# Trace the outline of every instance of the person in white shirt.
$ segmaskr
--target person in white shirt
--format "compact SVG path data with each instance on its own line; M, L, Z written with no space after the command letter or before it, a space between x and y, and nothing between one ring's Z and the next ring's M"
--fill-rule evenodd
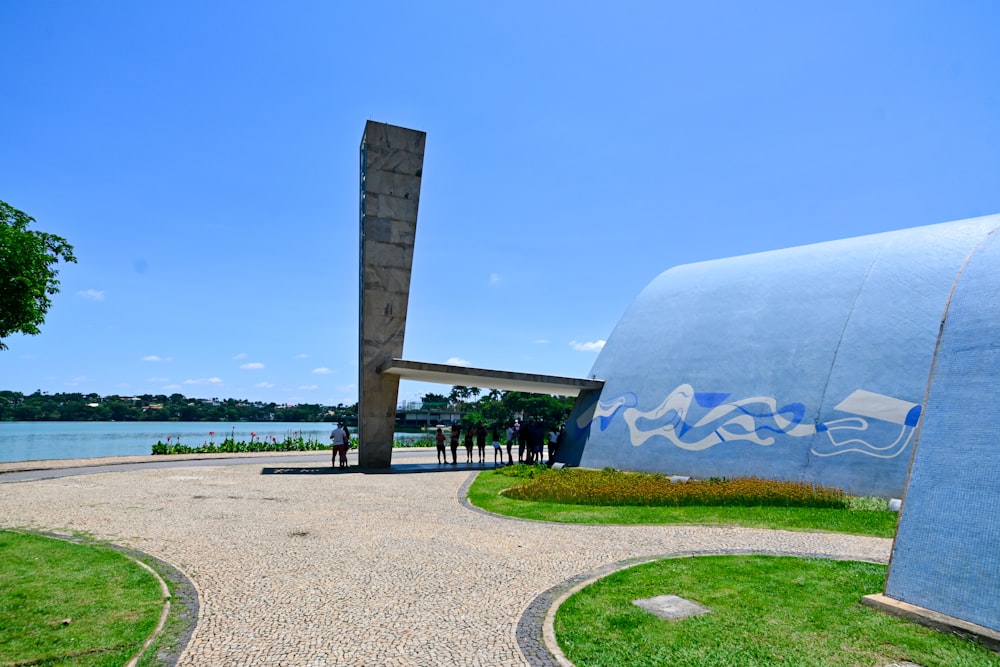
M339 453L340 459L340 468L347 468L347 449L349 446L349 433L343 423L339 423L337 427L332 432L330 438L333 444L331 465L336 465L336 460Z
M550 464L554 461L559 435L554 427L548 434L548 459Z

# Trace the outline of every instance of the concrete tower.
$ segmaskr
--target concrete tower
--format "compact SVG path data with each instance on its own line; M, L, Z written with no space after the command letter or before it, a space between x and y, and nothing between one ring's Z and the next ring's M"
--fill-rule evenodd
M391 374L379 375L379 367L390 360L402 356L426 133L376 122L367 121L360 147L360 255L359 410L359 464L369 468L387 468L391 465L392 442L398 393L399 377Z

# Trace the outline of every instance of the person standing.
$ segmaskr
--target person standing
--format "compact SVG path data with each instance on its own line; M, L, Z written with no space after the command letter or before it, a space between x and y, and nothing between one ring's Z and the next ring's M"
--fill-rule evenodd
M519 463L525 463L525 451L527 446L528 432L527 425L521 425L517 422L515 422L515 436L518 442L518 459Z
M346 424L341 423L341 428L344 432L343 443L341 449L341 468L347 468L348 466L347 455L350 449L350 431Z
M457 464L457 452L459 444L460 432L461 428L459 424L456 423L452 425L450 435L450 446L452 457L452 463L453 465Z
M478 453L479 463L485 463L485 452L487 433L486 427L482 424L478 424L476 431L476 442Z
M499 427L494 424L491 434L494 451L494 460L495 466L498 465L498 456L499 458L499 465L503 465L503 454L501 448Z
M548 433L548 462L550 465L554 462L559 434L554 426L553 426Z
M330 435L331 447L331 467L336 467L339 443L342 438L342 435L339 423L335 425L335 426Z
M531 452L531 463L536 464L543 464L543 453L545 438L544 428L540 422L532 421L529 426L529 432Z
M439 425L437 428L435 437L437 453L438 464L447 464L447 457L445 445L445 441L446 439L442 429Z
M466 463L473 463L473 457L472 453L473 449L473 429L471 425L467 429L464 438L464 445L467 454Z
M514 430L513 425L509 424L508 425L505 432L506 439L506 443L507 457L508 464L512 464L512 448L514 440Z

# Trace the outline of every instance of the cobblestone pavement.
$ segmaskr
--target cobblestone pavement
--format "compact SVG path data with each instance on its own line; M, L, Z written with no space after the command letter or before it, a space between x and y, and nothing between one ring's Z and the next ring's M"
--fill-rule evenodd
M261 463L131 470L0 484L0 526L84 533L148 553L181 569L198 588L199 622L178 664L186 666L223 665L460 665L483 666L550 664L548 656L524 643L522 616L539 615L537 599L566 581L628 559L683 552L732 550L792 553L887 561L891 544L889 539L735 528L648 526L575 526L513 520L473 510L462 504L459 492L471 473L446 466L426 472L380 474L332 471L323 463L294 464ZM410 461L433 464L435 453L429 452Z

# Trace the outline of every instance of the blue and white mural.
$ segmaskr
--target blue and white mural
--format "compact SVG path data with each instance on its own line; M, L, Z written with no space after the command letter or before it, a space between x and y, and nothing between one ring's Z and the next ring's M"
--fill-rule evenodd
M806 481L838 487L858 494L902 497L939 334L957 278L974 250L1000 225L1000 215L675 267L655 278L623 315L589 373L606 381L602 391L581 395L567 428L568 440L560 456L566 464L706 477L755 476Z
M580 415L576 421L577 429L585 429L594 421L603 432L617 416L627 425L630 445L637 448L653 438L660 437L686 451L701 451L725 442L746 442L761 446L774 445L776 436L802 438L824 433L828 438L814 442L810 452L817 456L833 456L850 453L880 458L898 457L911 441L919 419L920 408L918 404L860 389L853 392L836 406L834 410L852 415L818 424L803 423L807 408L801 403L790 403L779 406L773 397L760 396L731 400L730 393L698 392L688 383L674 389L656 408L646 411L637 409L638 397L630 391L607 401L599 401L592 415ZM886 442L879 422L894 425L893 440Z

